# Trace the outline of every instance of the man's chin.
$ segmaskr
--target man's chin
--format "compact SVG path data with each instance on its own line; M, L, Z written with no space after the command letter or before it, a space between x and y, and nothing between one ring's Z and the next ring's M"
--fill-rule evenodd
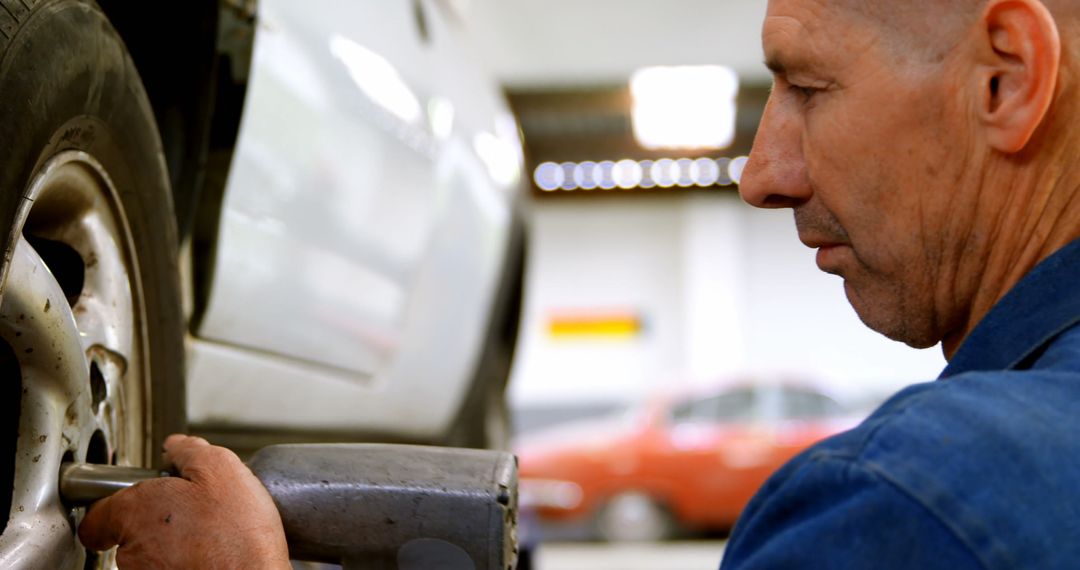
M942 340L932 333L928 327L918 326L921 324L904 317L905 311L898 307L886 307L884 303L876 303L861 294L857 288L852 285L850 279L844 279L845 295L862 323L872 330L894 341L899 342L916 349L926 349L936 345Z

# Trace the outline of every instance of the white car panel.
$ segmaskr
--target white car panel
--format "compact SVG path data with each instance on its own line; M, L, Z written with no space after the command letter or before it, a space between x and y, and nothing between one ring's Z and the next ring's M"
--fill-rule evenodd
M377 431L385 427L391 417L406 416L412 420L402 436L423 437L443 427L439 417L425 413L426 404L420 399L403 398L399 401L386 397L385 388L374 383L357 382L354 377L320 366L249 351L211 342L188 340L189 407L199 410L199 415L188 420L196 424L219 426L260 426L277 428L332 431L343 429ZM376 407L362 405L373 400L381 403ZM281 413L283 403L288 403L288 414ZM342 425L341 418L349 418L349 424Z
M373 430L431 436L447 428L473 377L508 242L513 194L519 185L522 160L516 127L490 79L474 68L437 2L425 2L431 41L425 44L418 31L412 2L376 0L261 0L247 99L223 205L210 300L191 350L188 381L189 419L194 424Z

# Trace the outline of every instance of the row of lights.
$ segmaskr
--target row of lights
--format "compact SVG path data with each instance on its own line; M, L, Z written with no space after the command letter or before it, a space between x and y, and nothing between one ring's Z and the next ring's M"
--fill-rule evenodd
M724 158L717 159L703 158L662 159L637 161L630 159L616 161L584 162L546 162L537 166L534 172L533 179L537 187L546 192L585 190L595 190L673 188L727 186L738 183L748 157Z

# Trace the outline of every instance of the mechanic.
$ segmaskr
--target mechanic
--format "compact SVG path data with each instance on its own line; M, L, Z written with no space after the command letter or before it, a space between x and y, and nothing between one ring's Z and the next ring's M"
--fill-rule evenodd
M1080 171L1080 1L1055 0L770 0L762 37L775 82L740 189L745 200L759 207L793 209L801 242L816 249L820 269L843 277L845 292L861 319L871 328L915 348L941 344L949 363L938 381L910 387L888 401L860 427L810 448L772 477L746 509L728 545L723 568L1075 568L1080 558ZM285 547L279 521L268 496L234 456L202 440L170 438L166 452L190 481L165 480L146 482L94 505L80 528L80 536L91 549L118 545L122 567L284 567Z

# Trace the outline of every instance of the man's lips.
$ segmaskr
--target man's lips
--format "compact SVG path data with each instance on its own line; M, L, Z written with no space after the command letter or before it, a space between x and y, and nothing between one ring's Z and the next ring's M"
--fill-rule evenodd
M840 272L840 268L843 256L850 250L850 246L845 244L827 244L819 247L816 256L816 263L820 270L824 272L838 275Z
M799 236L800 241L806 246L813 249L832 247L843 245L847 245L844 240L806 233L800 233Z
M816 256L816 262L820 270L829 273L836 273L839 268L840 256L844 255L845 250L850 249L850 245L845 243L809 236L806 237L800 236L800 240L808 247L813 248L818 250Z

